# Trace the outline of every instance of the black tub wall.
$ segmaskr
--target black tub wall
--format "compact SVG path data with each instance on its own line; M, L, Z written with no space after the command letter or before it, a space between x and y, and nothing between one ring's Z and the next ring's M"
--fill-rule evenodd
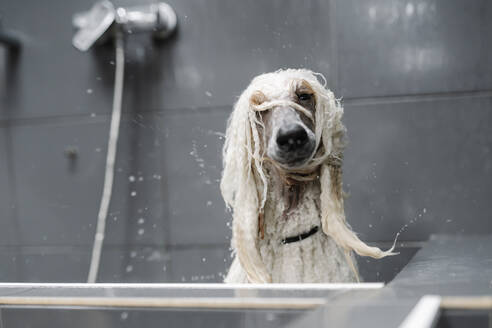
M234 101L254 75L286 67L306 67L323 73L337 96L343 98L349 141L344 166L345 189L351 194L346 203L347 218L362 239L387 247L401 228L408 225L399 238L404 242L400 256L379 261L361 259L361 269L367 281L388 280L414 254L416 247L432 233L490 233L492 181L492 19L492 3L486 0L410 1L356 0L266 1L169 1L178 14L179 30L173 38L161 44L152 44L145 35L133 37L128 41L123 119L117 159L117 169L99 282L220 282L229 262L230 214L226 212L218 188L221 169L222 132ZM93 1L0 1L3 26L20 34L24 47L16 62L0 47L0 281L83 282L86 278L101 192L111 106L114 64L112 47L102 46L83 54L71 47L71 14L89 9ZM74 149L76 157L66 156Z

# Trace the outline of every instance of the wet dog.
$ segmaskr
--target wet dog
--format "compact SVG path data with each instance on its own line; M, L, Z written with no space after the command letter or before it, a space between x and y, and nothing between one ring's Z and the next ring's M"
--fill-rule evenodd
M239 98L229 119L223 153L224 169L221 182L221 192L227 204L233 211L233 233L232 246L235 257L225 281L231 283L250 283L350 282L360 281L352 251L364 256L379 258L394 254L390 248L386 253L375 247L369 247L359 239L346 223L343 204L342 179L342 163L346 128L342 123L343 109L332 93L319 80L322 76L305 69L289 69L261 75L255 78Z

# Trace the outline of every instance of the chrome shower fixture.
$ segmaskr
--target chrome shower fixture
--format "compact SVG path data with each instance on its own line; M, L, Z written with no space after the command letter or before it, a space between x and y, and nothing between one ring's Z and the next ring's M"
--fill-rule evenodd
M126 34L138 33L146 31L151 32L155 39L163 39L167 37L175 30L177 23L177 17L175 11L166 3L157 3L132 7L121 7L115 8L113 4L109 1L104 0L95 4L89 11L75 14L73 17L73 24L78 30L73 38L72 43L76 48L82 51L87 51L94 44L98 41L103 42L111 37L116 32L122 32Z

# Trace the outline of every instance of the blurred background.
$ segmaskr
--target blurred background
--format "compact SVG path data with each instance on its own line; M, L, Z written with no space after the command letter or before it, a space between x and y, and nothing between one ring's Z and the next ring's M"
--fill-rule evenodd
M98 282L221 282L231 261L229 246L231 214L226 211L218 187L221 171L221 150L226 121L237 97L255 75L281 68L305 67L324 74L335 95L343 99L349 142L344 163L344 185L350 196L346 201L347 219L363 240L387 249L399 231L399 256L378 260L358 258L365 281L389 281L433 233L474 234L492 233L492 19L492 2L485 0L414 1L410 0L283 0L209 1L168 0L178 15L178 30L173 37L157 44L145 34L128 37L126 45L125 90L114 186ZM103 181L114 82L114 45L93 46L86 54L72 47L72 14L90 9L93 0L0 1L1 30L17 35L23 44L17 54L0 44L0 282L85 282L87 275ZM117 6L133 6L147 1L114 1Z

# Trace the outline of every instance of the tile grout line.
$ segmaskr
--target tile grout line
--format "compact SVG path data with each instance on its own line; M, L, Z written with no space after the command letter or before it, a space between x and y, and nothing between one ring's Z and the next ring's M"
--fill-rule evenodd
M66 122L83 124L92 123L107 123L111 113L94 113L95 116L91 116L93 113L85 113L83 114L74 114L43 116L20 118L0 118L0 128L2 128L14 125L23 125L23 126L59 123L64 123ZM135 112L130 112L124 111L122 114L122 122L131 123L134 115L158 114L156 115L165 114L172 115L186 111L189 113L199 113L208 110L219 111L228 111L232 109L232 105L217 105L215 106L191 107L159 108L157 108Z
M454 92L441 92L431 93L391 95L386 96L352 97L347 97L342 99L343 104L358 105L366 105L388 103L403 103L429 101L437 100L438 101L456 99L464 99L468 98L472 99L492 97L492 90L485 90L470 91Z
M345 105L359 105L389 103L405 103L423 101L462 99L471 99L492 97L492 90L486 89L487 90L442 92L431 93L392 95L365 97L343 97L341 102ZM66 123L68 122L76 124L101 123L107 123L108 113L104 113L96 114L96 117L91 117L90 113L62 115L57 115L42 117L20 118L0 118L0 128L4 128L10 126L26 126L59 123ZM155 108L137 113L133 112L123 112L123 122L127 123L131 121L131 116L137 114L142 114L173 115L187 111L198 113L206 110L223 111L227 111L231 109L233 105L222 105L198 107ZM340 74L336 74L336 84L340 83L339 78ZM338 60L335 65L338 67Z

